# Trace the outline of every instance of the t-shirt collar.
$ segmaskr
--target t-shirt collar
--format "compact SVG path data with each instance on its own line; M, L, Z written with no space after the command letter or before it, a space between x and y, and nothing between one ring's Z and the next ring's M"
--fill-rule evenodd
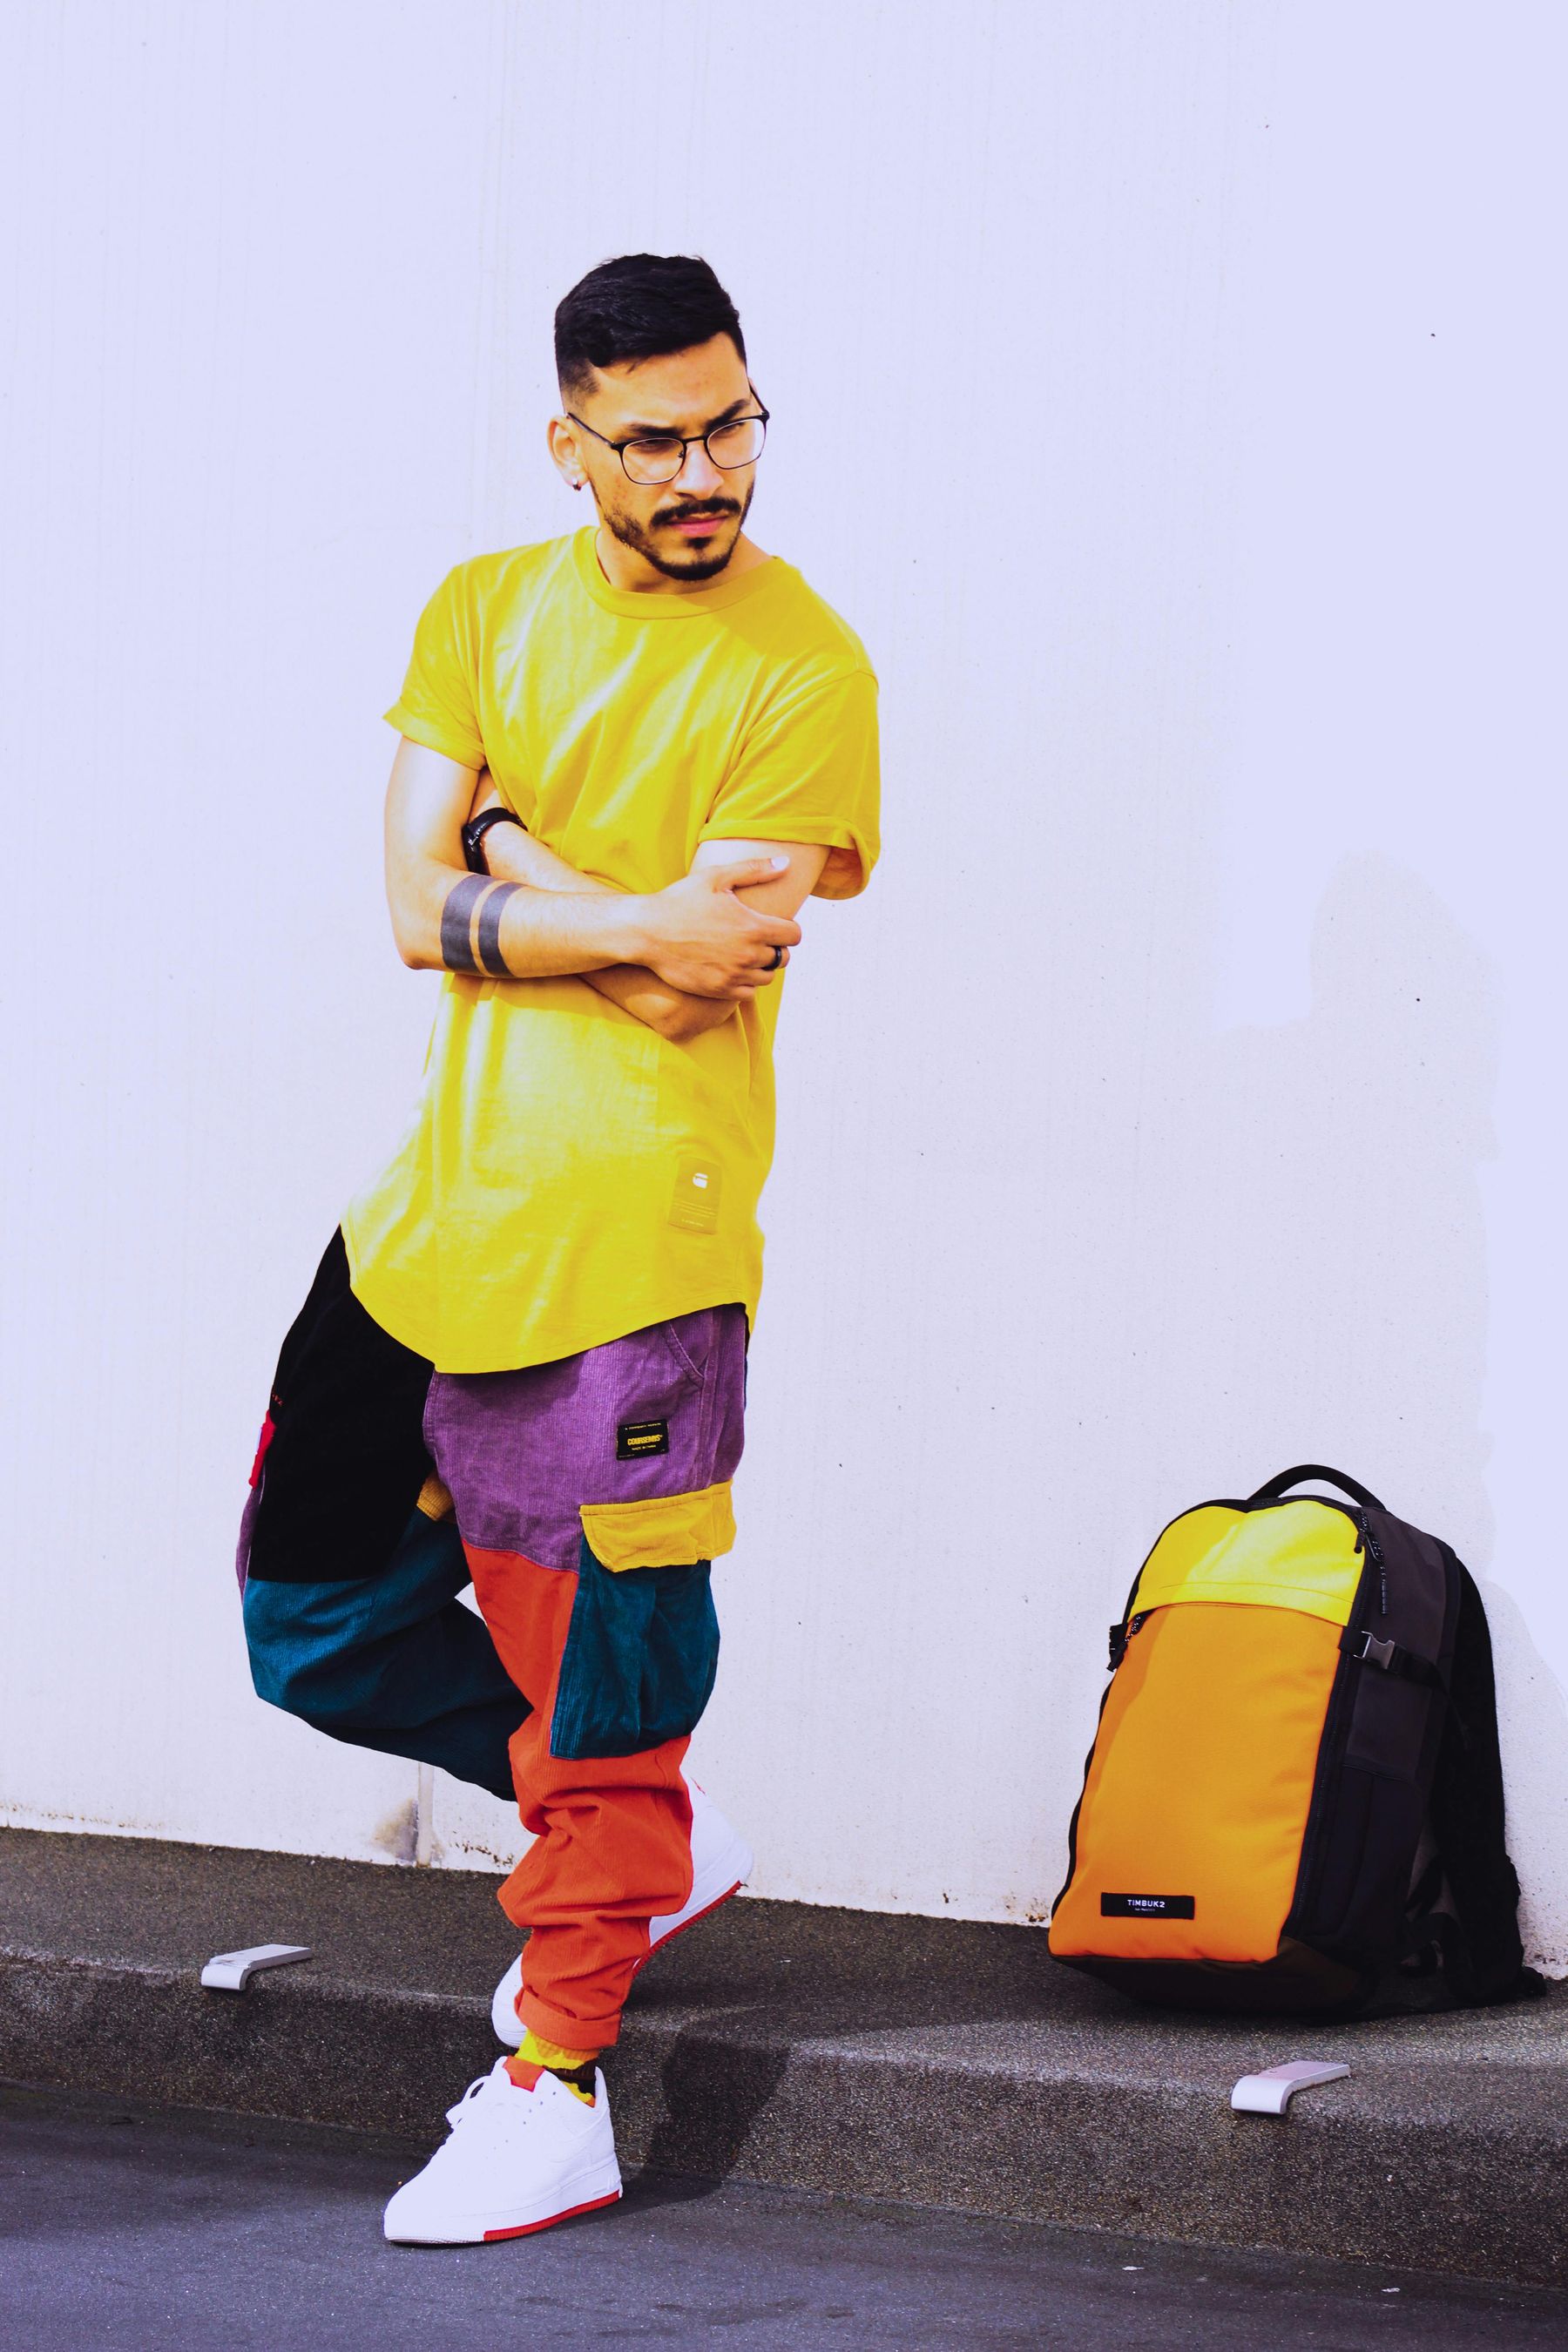
M603 608L616 614L645 619L679 618L724 609L742 601L772 578L782 568L776 556L731 580L721 572L710 584L687 592L668 593L629 592L615 588L604 576L595 549L596 527L589 525L574 534L574 557L578 578L589 596Z

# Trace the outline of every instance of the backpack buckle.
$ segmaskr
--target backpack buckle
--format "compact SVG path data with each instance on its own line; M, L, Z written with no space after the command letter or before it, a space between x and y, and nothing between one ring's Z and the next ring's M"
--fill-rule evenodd
M1123 1622L1110 1627L1110 1671L1114 1672L1123 1661L1130 1639L1140 1631L1149 1612L1145 1611L1135 1613Z
M1361 1635L1361 1646L1351 1650L1351 1655L1359 1662L1373 1664L1384 1671L1392 1669L1397 1646L1394 1642L1377 1639L1367 1631Z

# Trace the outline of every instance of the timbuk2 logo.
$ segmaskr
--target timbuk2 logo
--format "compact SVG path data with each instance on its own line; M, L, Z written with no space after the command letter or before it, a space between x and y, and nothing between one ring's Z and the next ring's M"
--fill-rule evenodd
M1146 1917L1192 1920L1195 1916L1195 1898L1184 1895L1102 1894L1100 1897L1100 1916L1105 1917Z

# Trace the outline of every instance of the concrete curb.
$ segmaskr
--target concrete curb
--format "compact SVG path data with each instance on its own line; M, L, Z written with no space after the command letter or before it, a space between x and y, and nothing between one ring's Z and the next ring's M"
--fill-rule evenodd
M672 2170L1205 2242L1270 2247L1550 2285L1568 2277L1568 1992L1515 2009L1322 2028L1184 2019L1140 2010L1049 1962L1038 1931L742 1902L684 1937L639 1979L624 2040L607 2065L623 2160ZM0 1959L0 2072L17 2081L342 2125L430 2144L446 2105L494 2059L487 1992L511 1948L490 1878L117 1840L0 1831L0 1894L10 1932ZM1344 2059L1351 2080L1302 2095L1287 2121L1233 2115L1229 2085L1250 2068L1304 2054ZM316 1961L258 1979L242 1997L203 1991L195 1971L211 1951L274 1937L312 1944Z

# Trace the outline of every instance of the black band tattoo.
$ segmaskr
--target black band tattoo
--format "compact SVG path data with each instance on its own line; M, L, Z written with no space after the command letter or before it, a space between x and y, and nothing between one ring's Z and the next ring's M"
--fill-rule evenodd
M505 905L521 886L509 882L498 882L479 907L477 927L477 943L479 964L486 973L494 978L512 977L500 951L500 920Z
M470 929L475 904L491 885L487 876L466 876L455 885L443 906L440 926L440 942L443 963L450 971L472 973L479 971L470 946Z

